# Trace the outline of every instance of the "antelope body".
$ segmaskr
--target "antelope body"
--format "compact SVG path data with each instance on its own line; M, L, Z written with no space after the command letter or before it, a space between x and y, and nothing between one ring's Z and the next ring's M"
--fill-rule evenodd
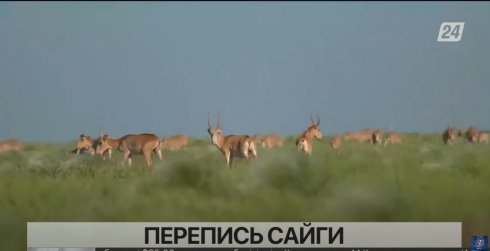
M489 137L488 133L480 132L478 135L478 142L484 142L488 143L489 141Z
M323 139L322 138L322 134L320 128L320 119L318 113L317 116L317 123L315 123L312 114L311 117L311 125L306 129L308 130L304 131L296 136L295 144L298 150L299 151L303 150L304 151L310 155L311 155L312 150L313 146L313 137L317 138L319 140Z
M20 142L19 142L15 139L9 139L1 141L0 142L0 152L5 151L11 150L15 150L18 151L22 149L22 146Z
M384 146L386 146L390 143L401 143L402 141L402 135L398 133L394 132L391 132L387 138L384 143Z
M448 126L446 130L444 131L442 137L443 135L443 140L444 144L451 145L453 144L456 139L456 135L454 127L452 127Z
M360 132L365 133L372 135L372 133L376 132L374 131L378 131L380 130L376 129L368 128L370 129L365 129L360 131Z
M210 120L210 115L208 112L208 132L212 140L212 144L214 145L221 151L225 158L227 166L231 168L235 158L251 160L249 153L255 158L257 158L257 152L255 143L252 137L245 135L232 135L222 136L222 128L220 122L220 117L218 113L217 128L212 128Z
M335 149L339 148L342 144L341 136L339 135L334 135L330 143L331 146Z
M353 133L347 132L344 136L345 139L352 139L356 140L358 144L366 142L371 143L373 142L372 135L374 131L373 129L364 129L366 130L359 131L355 133Z
M474 143L477 142L478 138L478 132L474 126L470 126L466 132L466 136L468 140L470 143Z
M152 165L151 154L152 150L156 154L160 160L162 160L161 147L161 142L159 138L154 134L149 134L145 133L143 134L129 134L122 137L118 139L111 139L109 135L103 135L100 140L99 144L97 145L96 152L97 154L101 154L108 150L109 150L109 156L111 156L111 149L116 148L123 153L123 157L122 166L127 159L129 165L131 165L133 155L137 155L142 154L145 156L148 166Z
M188 137L184 135L177 135L164 139L162 139L161 148L164 149L168 149L173 151L176 150L183 148L186 148L188 144Z
M313 139L314 133L309 131L304 131L302 135L297 144L298 151L300 151L302 150L307 153L311 156L312 152L313 144Z
M269 134L271 135L263 136L265 137L255 136L255 141L260 143L263 148L271 148L277 146L277 147L281 147L283 144L283 139L280 137L274 134Z

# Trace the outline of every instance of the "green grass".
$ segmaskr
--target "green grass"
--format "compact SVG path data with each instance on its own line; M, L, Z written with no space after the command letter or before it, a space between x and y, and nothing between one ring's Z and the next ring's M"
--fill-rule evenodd
M113 154L113 164L91 157L64 154L75 145L24 144L23 152L0 152L0 250L20 250L26 247L26 221L150 221L154 222L201 221L337 222L464 221L464 236L473 234L490 235L490 145L482 144L471 145L460 138L452 148L442 144L440 135L422 135L410 134L407 143L387 147L356 144L345 142L340 152L331 148L326 137L321 142L316 140L311 158L299 153L295 150L292 138L288 138L283 149L258 149L258 160L237 162L233 169L226 168L223 155L211 144L211 139L191 140L192 145L185 151L171 152L163 151L165 161L161 162L153 155L154 166L147 168L143 157L139 156L134 159L132 168L119 166L121 158L119 153ZM466 236L464 243L469 246Z

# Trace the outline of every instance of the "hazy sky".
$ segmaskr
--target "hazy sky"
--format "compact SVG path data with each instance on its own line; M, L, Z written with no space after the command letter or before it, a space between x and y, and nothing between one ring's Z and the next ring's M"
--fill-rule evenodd
M150 132L165 136L182 133L193 136L207 136L207 112L211 112L213 126L220 111L224 134L247 134L262 133L295 134L305 129L310 122L310 112L320 112L322 131L327 134L341 133L372 127L389 130L391 122L393 130L409 132L431 132L443 130L448 123L458 127L474 125L478 128L490 129L490 2L0 2L0 139L15 138L25 141L76 140L81 130L96 137L99 127L114 138L130 133ZM460 43L436 42L441 22L466 22Z

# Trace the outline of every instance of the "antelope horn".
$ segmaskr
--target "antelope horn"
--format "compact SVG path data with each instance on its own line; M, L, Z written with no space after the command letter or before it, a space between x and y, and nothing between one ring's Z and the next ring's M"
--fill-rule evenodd
M220 120L220 116L218 111L218 117L217 128L221 128Z
M320 124L320 118L318 112L317 113L317 126L321 125Z
M212 128L210 121L210 114L208 111L208 125L209 129L213 129Z
M314 119L312 114L310 114L311 119L311 123L313 123L310 125L315 125Z

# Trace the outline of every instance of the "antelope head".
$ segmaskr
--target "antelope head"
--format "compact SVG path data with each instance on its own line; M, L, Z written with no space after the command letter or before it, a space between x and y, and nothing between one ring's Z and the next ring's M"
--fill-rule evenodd
M97 145L96 150L96 154L98 155L102 155L107 149L111 148L107 141L110 137L110 136L106 134L106 135L101 134L99 139L99 143Z
M352 138L353 134L350 132L346 132L344 135L344 139L347 140Z
M323 139L322 138L322 133L320 129L320 119L318 113L317 114L317 121L315 124L314 119L312 114L311 116L311 120L312 124L309 126L307 130L311 133L312 133L313 136L319 140Z
M212 140L213 145L219 146L219 137L221 136L222 130L220 123L220 117L218 112L218 114L217 127L215 128L212 127L210 120L211 120L210 115L208 112L208 132Z
M79 149L85 148L89 148L92 147L90 140L90 138L89 136L81 135L80 139L78 140L76 148Z

